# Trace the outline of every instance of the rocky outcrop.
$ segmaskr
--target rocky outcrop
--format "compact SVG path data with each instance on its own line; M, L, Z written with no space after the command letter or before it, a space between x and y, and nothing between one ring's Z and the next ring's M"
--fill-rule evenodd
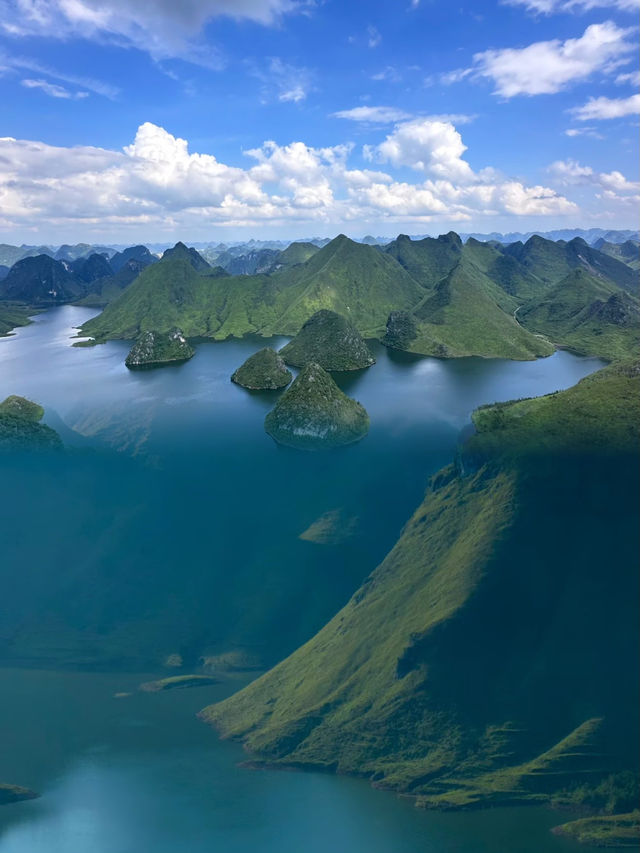
M276 390L287 386L292 381L292 374L286 367L282 358L276 351L270 348L265 348L250 356L233 374L231 378L233 382L251 390Z
M195 350L189 345L181 330L176 328L168 332L162 333L154 331L147 331L142 333L130 351L125 361L126 366L131 369L148 368L187 361L195 354Z
M314 362L326 370L341 371L362 369L370 366L376 362L356 327L344 317L330 310L322 310L315 313L303 326L299 333L279 352L287 364L298 367Z
M343 393L328 373L315 362L305 366L265 419L265 431L281 444L308 450L331 448L352 443L362 438L369 430L369 417L363 406Z
M0 783L0 805L18 802L25 800L37 798L40 795L29 789L20 786L2 783Z

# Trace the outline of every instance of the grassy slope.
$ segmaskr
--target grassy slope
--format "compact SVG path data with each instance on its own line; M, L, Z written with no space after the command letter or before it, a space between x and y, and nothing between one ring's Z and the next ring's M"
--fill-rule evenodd
M626 264L634 270L640 270L640 246L635 242L630 240L620 244L609 243L605 241L598 247L600 251Z
M465 257L456 265L448 276L436 286L435 290L414 313L418 326L418 335L409 345L410 350L419 353L446 356L478 355L519 359L529 359L552 354L553 346L520 326L512 315L520 303L497 285L471 260Z
M499 407L499 424L489 408L477 416L480 433L465 450L459 466L441 471L389 556L332 621L303 647L240 693L202 713L226 735L243 739L250 750L269 763L318 767L367 776L376 784L416 795L424 805L453 808L493 802L541 801L575 784L594 784L633 761L635 723L635 581L637 482L632 459L638 440L638 371L611 367L556 396ZM616 561L610 561L610 541L616 542Z
M518 313L518 320L531 331L544 334L557 344L569 347L583 354L597 354L611 359L627 357L637 350L640 340L640 326L638 319L640 304L636 298L606 278L596 277L582 269L575 269L539 298L527 303ZM616 292L630 306L629 321L622 325L591 311L591 307L598 303L604 303Z

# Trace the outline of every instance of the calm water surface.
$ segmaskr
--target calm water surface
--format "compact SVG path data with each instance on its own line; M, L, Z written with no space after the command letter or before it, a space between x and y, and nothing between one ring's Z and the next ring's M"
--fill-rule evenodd
M0 809L0 853L419 853L537 853L579 849L547 832L560 818L547 810L493 810L471 814L426 814L389 794L374 791L364 782L322 775L247 771L236 767L243 754L237 745L223 743L193 716L198 709L238 688L239 682L172 693L113 698L114 693L134 689L145 675L24 670L14 664L43 662L55 637L55 661L79 666L112 659L130 668L135 660L155 669L164 654L176 651L197 657L205 648L223 651L234 644L253 646L265 664L274 662L312 635L341 606L386 553L423 494L429 476L449 461L473 409L482 403L543 394L572 385L602 363L561 352L537 363L468 359L447 362L392 353L374 344L377 365L366 371L337 377L344 390L364 403L371 417L371 432L360 444L327 454L306 454L279 448L263 432L263 419L278 395L248 393L228 381L233 370L265 341L249 340L199 344L194 358L182 366L132 373L123 366L129 344L115 341L95 348L72 348L73 329L94 314L90 309L63 307L37 316L35 323L0 341L0 399L13 392L39 401L68 445L101 451L68 455L48 483L38 472L10 471L12 489L2 491L0 661L12 660L13 668L2 671L3 700L0 704L0 778L40 790L41 799ZM301 540L299 535L323 513L337 510L357 522L348 541L330 547ZM23 615L38 614L35 624L23 626Z

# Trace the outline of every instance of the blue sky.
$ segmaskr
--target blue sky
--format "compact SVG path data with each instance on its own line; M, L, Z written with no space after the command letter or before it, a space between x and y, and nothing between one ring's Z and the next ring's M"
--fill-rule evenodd
M637 19L640 0L517 0L460 4L433 0L390 0L364 3L330 0L105 0L0 0L0 83L3 106L0 160L0 239L13 242L206 240L331 235L342 231L350 235L544 229L560 227L635 227L640 196L637 171L638 86Z

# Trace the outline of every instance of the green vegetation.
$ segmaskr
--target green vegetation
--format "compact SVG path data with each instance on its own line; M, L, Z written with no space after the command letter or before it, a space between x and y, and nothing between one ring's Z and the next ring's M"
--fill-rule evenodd
M125 361L126 366L131 369L140 368L148 368L182 362L190 359L195 354L195 350L190 346L180 329L175 328L168 332L147 331L141 334L131 349Z
M457 234L451 233L438 238L413 241L402 235L383 249L356 243L341 234L321 249L295 243L282 253L271 274L230 276L220 269L211 269L200 256L180 244L164 254L162 261L148 268L96 318L85 324L82 332L99 342L112 338L134 338L142 331L180 326L188 337L209 337L219 340L255 333L265 336L276 334L296 335L313 314L324 309L342 315L365 337L379 337L392 347L440 357L478 356L530 359L551 354L554 350L535 314L541 301L575 271L589 275L612 295L622 289L625 311L635 304L639 274L622 262L592 248L580 239L556 243L539 237L505 247L470 239L464 246ZM620 354L632 337L632 332L601 335L598 330L606 318L593 315L575 329L564 329L557 342L584 352L607 355ZM621 306L614 304L602 309L607 316L619 313Z
M293 378L291 372L287 369L281 355L271 348L265 348L250 356L234 373L231 378L233 382L251 390L275 390L287 386Z
M371 366L375 361L355 326L344 317L332 311L324 309L317 312L305 322L300 331L279 353L287 364L298 367L313 362L330 371L346 371L362 369Z
M640 301L634 296L606 279L596 277L583 269L575 269L541 297L526 304L518 313L518 319L526 328L550 337L554 342L584 354L596 354L610 359L625 358L636 352L640 343Z
M279 399L274 408L265 418L265 431L279 443L305 450L327 449L355 442L365 436L369 428L369 417L361 404L345 395L326 371L316 363L308 363L301 371L292 384Z
M38 794L26 788L10 784L0 783L0 805L6 804L37 798Z
M0 452L14 451L51 450L57 450L62 448L62 441L56 432L49 427L39 422L44 415L44 409L39 405L22 397L13 395L6 398L0 405Z
M217 268L198 274L188 261L172 259L148 267L124 293L109 305L101 315L84 324L82 334L91 336L99 342L112 338L135 338L142 330L179 326L188 337L210 337L217 340L257 333L267 337L277 333L295 335L314 312L324 308L335 311L352 320L362 334L374 336L383 332L389 312L395 308L410 308L422 298L422 288L390 257L371 247L358 244L341 235L305 262L270 275L232 277Z
M37 423L44 417L44 408L38 404L19 396L11 395L4 400L0 405L0 416L7 415L18 417Z
M182 689L206 686L218 683L217 679L208 675L199 675L178 675L143 683L139 686L139 690L146 692L163 692L175 689Z
M640 269L640 246L637 241L628 240L623 243L612 243L600 238L596 243L594 248L626 264L634 270Z
M14 328L28 325L31 321L29 315L36 312L32 310L28 310L24 305L6 302L4 303L0 302L0 336L4 336L10 334Z
M562 802L582 789L619 806L625 801L628 771L633 771L638 744L636 521L639 505L636 473L640 432L640 368L630 363L608 367L563 393L480 409L475 416L478 433L463 447L455 464L434 476L424 501L408 522L396 546L339 613L319 633L280 664L234 696L201 712L224 736L241 739L260 763L315 768L364 776L375 785L411 795L425 808L470 808L488 804Z
M577 841L581 843L599 847L636 848L640 847L640 811L636 810L630 813L607 816L593 816L572 821L555 828L554 832Z

